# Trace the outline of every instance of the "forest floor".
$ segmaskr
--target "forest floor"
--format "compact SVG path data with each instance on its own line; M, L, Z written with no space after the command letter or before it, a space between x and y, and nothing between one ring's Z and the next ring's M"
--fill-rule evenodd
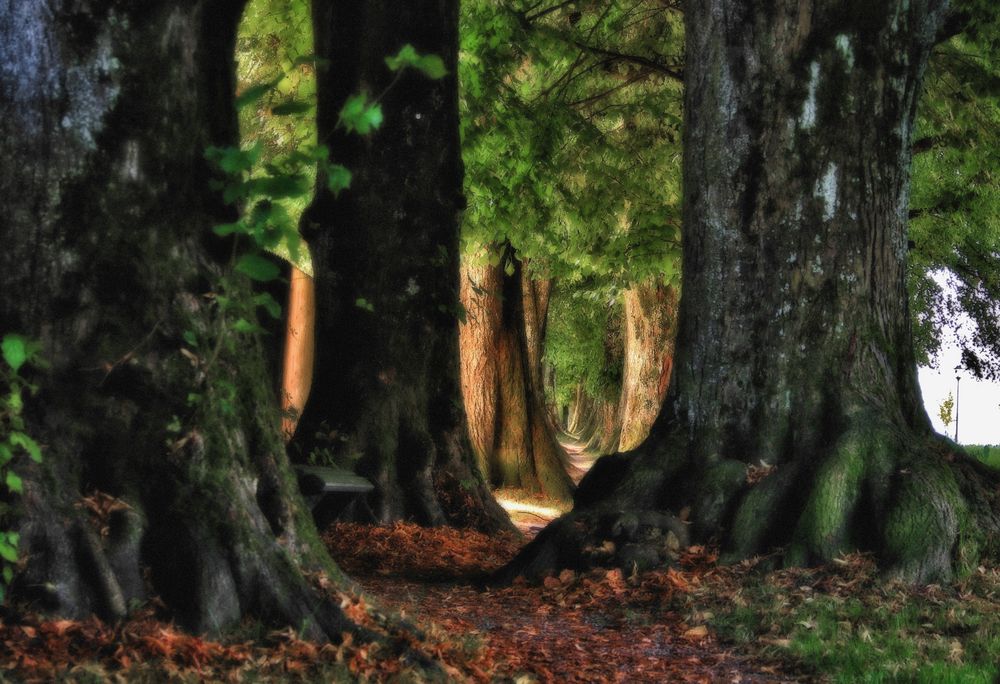
M167 621L155 601L121 623L50 621L31 615L0 614L0 682L400 681L420 681L428 662L437 662L437 681L500 682L793 682L1000 682L1000 568L983 566L963 581L944 586L916 587L881 580L869 556L848 555L825 568L772 570L773 557L756 559L734 566L719 566L712 548L690 547L675 568L630 575L612 569L561 573L538 585L488 586L487 575L511 559L525 541L520 535L487 536L476 532L399 523L391 526L333 525L323 535L333 557L361 584L365 595L341 594L342 606L351 618L389 635L382 644L321 645L298 639L293 630L270 631L254 622L220 642L187 635ZM563 507L508 491L502 497L511 505L534 506L533 527Z

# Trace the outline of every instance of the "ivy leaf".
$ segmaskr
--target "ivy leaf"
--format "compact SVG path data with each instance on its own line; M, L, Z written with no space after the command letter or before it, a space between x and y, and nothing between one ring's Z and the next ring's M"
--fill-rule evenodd
M0 467L6 465L13 457L13 453L11 449L8 445L0 443Z
M238 262L235 267L235 270L248 276L252 279L261 282L267 282L276 279L280 274L280 268L268 259L257 254L245 254Z
M296 198L308 194L310 190L308 179L304 176L299 174L283 174L281 175L271 176L253 179L250 183L252 193L272 200L288 198Z
M380 126L383 120L383 114L380 106L376 103L369 102L367 96L363 93L354 95L347 99L339 115L339 123L349 132L356 132L361 135L367 135Z
M9 441L12 446L23 448L28 454L32 461L39 463L43 460L40 447L36 441L28 435L22 432L14 431L9 436Z
M352 172L344 166L337 164L331 164L326 168L327 184L328 189L337 197L341 191L349 188L352 180Z
M192 347L198 347L198 342L196 334L191 330L186 330L182 332L182 336L185 342Z
M240 221L231 223L216 225L212 229L215 234L221 237L224 237L234 233L245 232L245 225Z
M414 66L427 77L435 80L443 78L448 72L442 59L436 55L427 55L420 58Z
M405 44L396 55L385 58L385 62L391 71L397 71L408 66L413 66L419 61L420 57L412 44Z
M443 61L438 55L420 55L411 44L405 44L396 55L388 57L384 60L391 71L397 71L410 67L419 70L430 79L440 79L448 73Z
M12 566L5 566L2 571L3 583L8 585L12 582L14 573ZM0 603L2 603L2 599L0 599Z
M242 92L235 100L235 105L237 109L241 109L259 100L279 83L283 77L279 77L269 81L253 85Z
M0 557L11 563L16 563L17 559L17 551L15 547L9 544L4 540L0 540Z
M270 294L265 292L255 296L253 300L255 305L259 306L265 309L272 318L279 319L281 316L281 306Z
M232 327L235 332L242 333L249 333L264 332L262 327L243 318L240 318L234 323Z
M370 312L374 312L374 308L373 304L368 301L364 298L357 298L355 301L355 306L359 308Z
M12 471L8 471L5 480L7 488L12 492L17 493L23 493L23 481L17 474Z
M26 340L23 336L14 334L9 334L4 336L1 344L3 356L6 362L15 373L24 365L27 360L29 355L28 344Z
M225 174L236 175L251 169L258 160L263 150L262 142L258 141L245 150L238 147L209 147L205 153L205 157L216 164Z

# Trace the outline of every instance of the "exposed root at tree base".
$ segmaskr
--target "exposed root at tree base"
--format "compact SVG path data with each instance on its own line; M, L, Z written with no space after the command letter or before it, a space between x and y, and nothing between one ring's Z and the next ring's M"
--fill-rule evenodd
M518 576L543 577L567 568L575 570L597 567L646 570L671 565L687 542L721 542L725 562L732 563L784 547L780 563L788 567L824 564L843 554L859 551L873 552L885 575L918 583L946 581L968 574L983 559L997 559L1000 547L1000 475L973 462L953 444L930 435L919 435L868 419L859 419L833 443L817 452L772 466L759 466L728 458L693 460L685 437L675 432L634 452L603 457L579 485L573 510L548 527L497 576L508 583Z

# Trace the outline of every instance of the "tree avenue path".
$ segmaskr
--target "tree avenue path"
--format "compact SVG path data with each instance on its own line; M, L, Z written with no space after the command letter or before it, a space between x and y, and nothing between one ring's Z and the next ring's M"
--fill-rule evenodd
M465 642L468 650L478 649L484 682L500 676L543 682L769 682L799 681L775 666L738 655L719 644L699 620L685 609L683 595L689 590L687 572L649 573L627 577L618 570L597 570L580 575L567 571L536 586L518 582L509 587L483 587L483 578L512 557L524 542L513 535L499 536L444 528L430 529L403 523L387 527L335 524L323 535L334 557L386 611L397 612L419 624Z
M577 440L573 436L564 433L559 436L560 443L566 454L567 469L574 483L578 484L583 477L600 455L586 449L586 444Z

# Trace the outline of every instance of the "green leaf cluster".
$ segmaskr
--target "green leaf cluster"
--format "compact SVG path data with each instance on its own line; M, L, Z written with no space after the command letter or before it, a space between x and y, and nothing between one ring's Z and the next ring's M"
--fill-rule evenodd
M231 169L221 168L228 174L245 174L244 182L256 187L230 189L226 201L247 204L255 192L277 207L258 217L272 223L278 239L260 247L294 264L305 273L312 274L312 265L307 246L299 239L298 222L312 199L317 173L329 169L329 151L318 143L315 122L317 70L330 66L314 55L310 3L306 0L253 0L246 7L239 29L236 48L239 121L244 151L254 153L252 163ZM338 177L338 191L346 187L341 173Z
M5 334L0 342L3 360L0 364L0 376L4 384L3 393L0 397L0 605L4 601L7 589L13 577L19 539L18 534L8 529L12 522L13 510L9 502L12 496L21 494L23 490L23 481L13 468L18 458L26 457L38 464L42 459L41 446L28 434L24 414L24 394L34 394L38 389L23 376L22 370L30 366L40 367L45 366L39 355L39 345L19 334Z
M509 240L521 256L557 278L599 276L619 285L659 276L670 280L679 277L680 132L682 95L677 65L684 51L681 18L675 5L660 2L532 3L520 7L480 0L462 4L460 63L462 132L468 206L463 229L467 252Z
M434 55L420 55L411 44L405 44L396 55L387 57L385 61L390 70L397 72L409 68L416 69L427 77L433 79L440 79L447 75L447 70L441 57Z
M920 362L931 364L946 335L954 334L963 350L963 363L973 374L994 378L1000 376L1000 208L1000 6L980 0L966 0L955 3L955 11L968 20L964 31L936 48L929 65L919 109L914 144L910 214L909 288L914 322L915 346ZM963 317L971 324L955 330L955 321Z
M558 284L551 298L544 359L546 364L555 370L555 402L561 406L572 405L578 385L589 397L617 400L621 387L623 365L621 329L623 307L620 293L616 287L608 285L601 287L592 282L582 281L574 283L563 281Z

